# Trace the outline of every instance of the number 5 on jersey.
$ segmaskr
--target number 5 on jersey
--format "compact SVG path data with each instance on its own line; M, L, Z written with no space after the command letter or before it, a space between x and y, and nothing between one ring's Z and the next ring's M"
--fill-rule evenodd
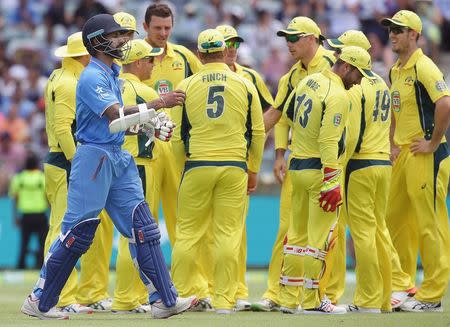
M209 118L218 118L223 114L225 102L224 99L223 94L225 87L226 86L221 85L218 85L214 86L210 86L208 90L208 94L206 111Z

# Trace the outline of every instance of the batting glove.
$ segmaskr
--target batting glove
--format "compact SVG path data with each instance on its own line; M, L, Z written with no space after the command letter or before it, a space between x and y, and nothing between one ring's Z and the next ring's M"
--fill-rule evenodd
M157 116L155 119L155 137L161 140L166 142L170 140L171 137L175 126L174 124L165 113L161 111L162 112L158 112Z
M327 212L334 212L342 203L341 191L340 180L341 170L325 167L324 170L324 174L319 201L319 204L322 209Z

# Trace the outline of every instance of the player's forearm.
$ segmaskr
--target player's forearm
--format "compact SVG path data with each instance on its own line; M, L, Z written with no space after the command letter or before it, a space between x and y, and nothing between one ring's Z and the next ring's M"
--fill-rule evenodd
M339 151L338 142L336 141L329 141L327 142L323 142L319 143L319 148L321 159L322 166L337 169L342 169L342 160L345 158L339 158L338 153L339 155Z
M75 154L76 148L76 147L72 133L70 128L66 129L65 127L63 130L59 130L58 132L55 131L57 141L67 160L71 160Z
M446 96L448 97L441 98L436 104L434 122L434 127L432 137L430 143L436 148L438 147L449 125L450 119L450 97Z
M289 140L289 132L290 128L285 118L283 116L275 126L274 136L275 138L275 149L287 149Z
M265 112L263 117L264 119L264 124L266 133L272 129L279 120L281 116L282 112L272 107L270 109Z

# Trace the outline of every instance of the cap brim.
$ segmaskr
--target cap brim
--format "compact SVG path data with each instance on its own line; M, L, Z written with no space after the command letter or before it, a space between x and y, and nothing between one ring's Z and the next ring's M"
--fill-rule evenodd
M284 37L286 35L293 35L302 33L303 32L293 29L285 29L281 30L277 32L277 36Z
M342 48L344 47L344 43L337 39L327 39L326 41L331 47L336 48Z
M244 42L244 39L241 37L239 36L234 35L236 36L229 36L224 38L225 41L228 41L234 39L238 39L236 40L242 43Z
M370 70L359 68L357 66L357 69L361 72L363 76L369 79L376 79L376 77L374 73Z
M54 55L57 57L63 58L68 57L77 57L87 55L89 54L87 50L83 51L76 52L72 53L68 52L68 48L67 45L65 45L58 48L54 51Z
M150 52L150 56L156 56L161 55L164 51L164 49L162 48L152 48L152 51Z
M395 25L404 27L408 27L408 25L401 22L400 21L389 18L383 18L380 23L384 26L387 27L392 26L390 25Z

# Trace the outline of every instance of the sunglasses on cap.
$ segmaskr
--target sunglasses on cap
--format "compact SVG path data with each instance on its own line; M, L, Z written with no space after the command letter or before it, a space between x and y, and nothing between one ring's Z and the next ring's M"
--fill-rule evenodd
M209 49L218 48L222 47L223 44L222 41L217 41L213 42L205 42L200 45L202 49L209 50Z
M409 29L407 28L399 26L393 25L388 28L389 33L393 33L394 35L398 35L403 33Z
M233 47L236 49L238 49L240 45L241 42L237 41L233 41L229 40L231 41L225 41L225 43L228 48Z
M294 43L298 41L302 38L308 36L304 34L289 34L285 35L286 42Z

